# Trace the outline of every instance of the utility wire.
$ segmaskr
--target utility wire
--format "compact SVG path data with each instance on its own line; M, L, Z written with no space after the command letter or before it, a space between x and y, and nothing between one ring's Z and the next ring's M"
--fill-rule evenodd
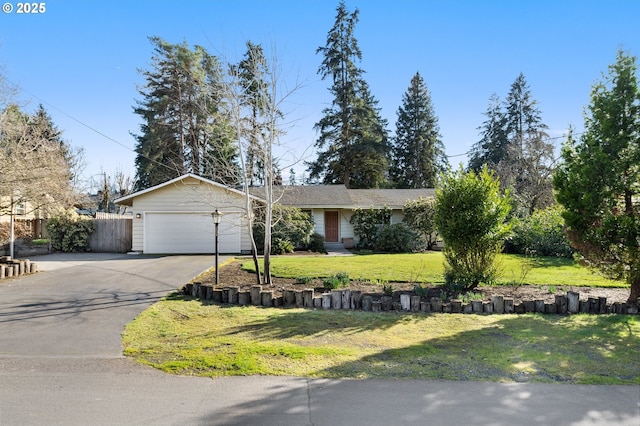
M23 92L38 100L40 102L59 112L65 116L101 136L125 149L142 157L155 164L172 171L176 171L178 170L151 158L143 154L137 152L124 144L87 124L36 95L32 93L7 78L6 80L11 84Z
M553 137L549 137L542 140L543 142L547 142L556 140L561 139L566 139L568 136L568 134L564 134L559 136ZM467 156L472 153L472 149L470 149L464 153L452 155L445 155L445 157L450 158L454 158L458 157ZM574 136L578 136L584 133L585 132L576 132L572 133Z

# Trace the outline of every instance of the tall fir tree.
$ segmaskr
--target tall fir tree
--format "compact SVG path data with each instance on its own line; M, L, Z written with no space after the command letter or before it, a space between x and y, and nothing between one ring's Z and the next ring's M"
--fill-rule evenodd
M363 58L353 31L358 21L359 11L349 12L342 1L337 8L337 13L334 25L328 33L326 46L318 48L316 52L325 56L318 71L323 79L331 78L332 84L329 90L334 97L331 106L323 111L323 118L314 126L320 133L315 145L318 150L318 158L313 162L307 163L310 180L319 179L326 184L343 184L348 187L376 187L383 181L387 171L389 151L385 121L381 119L376 101L362 77L364 72L356 64Z
M475 144L471 151L468 168L476 171L481 170L484 165L495 171L503 189L509 187L513 189L514 214L527 216L537 209L546 207L553 203L553 194L551 181L554 159L554 146L548 142L547 126L543 123L540 111L522 72L512 84L506 100L501 103L496 95L491 96L487 111L485 112L486 120L480 128L481 140Z
M548 141L547 126L542 122L541 113L536 101L532 96L530 88L526 81L525 76L521 73L512 84L510 91L505 102L505 131L508 142L507 157L497 165L496 171L503 185L513 186L513 194L517 209L516 213L522 216L531 215L535 210L549 206L554 202L552 184L552 177L554 157L554 146Z
M247 49L243 58L237 66L237 73L243 89L242 104L250 110L244 124L247 141L245 168L248 181L250 186L254 186L259 182L264 182L263 165L261 160L260 149L260 136L263 131L263 125L260 121L266 107L265 90L266 84L265 77L267 62L261 45L247 41L246 45Z
M397 111L396 131L392 148L392 166L390 170L390 177L393 184L399 188L435 188L439 174L445 171L448 166L448 162L439 130L438 122L427 87L421 75L417 72L412 78L408 90L403 96L402 104Z
M150 41L155 46L150 70L141 71L147 82L139 91L143 98L133 110L143 118L140 135L136 135L136 159L137 189L143 189L189 172L203 175L207 171L213 177L226 183L237 182L238 177L233 165L236 155L230 147L230 125L223 111L222 86L222 71L217 59L200 46L191 49L186 42L179 44L171 44L158 37L151 37ZM221 158L210 155L212 151L228 154L221 164ZM217 176L212 170L225 170L224 176Z
M484 114L486 119L479 128L481 139L472 147L468 165L468 169L472 170L478 173L482 170L485 164L491 169L495 169L496 165L507 158L508 146L508 140L506 136L506 131L505 116L502 110L502 105L499 97L495 93L490 97L488 107Z

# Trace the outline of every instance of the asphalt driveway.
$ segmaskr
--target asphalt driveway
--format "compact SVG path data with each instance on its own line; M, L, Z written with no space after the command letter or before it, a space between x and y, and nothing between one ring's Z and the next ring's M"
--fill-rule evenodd
M125 325L148 306L182 285L214 264L214 256L182 256L160 257L119 254L57 254L33 259L43 272L13 280L0 284L0 355L35 356L55 357L62 356L122 357L121 333Z
M434 381L319 380L285 377L232 377L213 380L204 378L171 376L140 365L122 356L121 333L125 324L149 305L213 265L213 256L182 256L162 257L88 254L80 256L51 256L37 260L42 273L0 282L0 425L309 425L313 426L348 425L445 425L460 424L503 425L639 425L640 421L640 386L588 386L481 383Z

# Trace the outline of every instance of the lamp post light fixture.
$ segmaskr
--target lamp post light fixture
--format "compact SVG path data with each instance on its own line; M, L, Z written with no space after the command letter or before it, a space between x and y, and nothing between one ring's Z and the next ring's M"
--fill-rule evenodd
M218 286L219 282L219 226L222 217L222 213L217 209L212 213L213 220L215 225L215 285Z

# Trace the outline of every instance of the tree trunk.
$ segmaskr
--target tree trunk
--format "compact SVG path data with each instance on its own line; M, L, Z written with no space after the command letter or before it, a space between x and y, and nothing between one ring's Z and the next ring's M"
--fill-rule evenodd
M636 305L638 302L638 298L640 298L640 276L636 276L632 279L631 284L631 286L629 298L627 299L627 303L632 305Z

